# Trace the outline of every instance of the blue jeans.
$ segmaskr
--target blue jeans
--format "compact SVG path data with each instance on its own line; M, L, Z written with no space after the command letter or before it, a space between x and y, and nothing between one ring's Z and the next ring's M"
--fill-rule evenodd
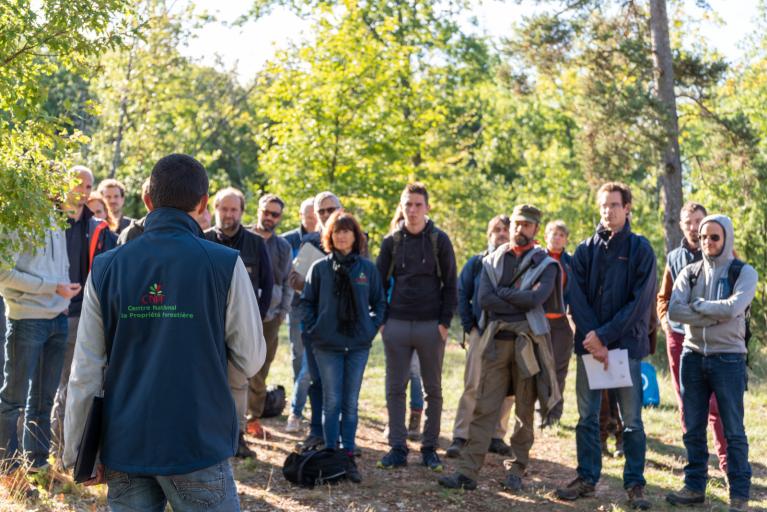
M68 320L66 316L62 314L52 319L37 319L9 320L5 346L4 382L0 392L0 451L5 450L0 457L16 460L19 455L19 444L17 432L17 422L23 407L25 415L22 445L26 456L30 459L33 466L38 467L46 464L49 453L51 433L50 419L53 402L59 383L66 348Z
M107 498L110 509L114 512L131 512L136 511L163 512L168 501L175 512L201 512L205 511L218 512L240 511L239 500L231 468L227 460L209 467L183 475L165 476L137 475L107 469L105 475L108 488Z
M412 357L410 375L410 409L422 411L424 408L424 393L420 370L420 365L417 354L414 350Z
M311 379L306 358L302 358L302 363L297 377L294 382L291 400L291 413L296 416L303 417L303 412L308 398L309 388L311 383Z
M686 431L682 437L687 451L688 463L685 467L685 485L696 491L702 492L706 489L708 461L709 457L706 432L710 400L712 392L716 397L727 443L727 473L731 498L749 499L752 472L748 459L748 442L744 427L744 404L743 399L747 380L745 354L714 354L706 356L685 348L681 356L680 381Z
M310 433L311 436L324 437L322 425L322 415L323 393L321 377L311 344L311 339L303 332L302 337L304 344L304 356L310 376L311 382L308 388L308 394L311 406Z
M289 316L289 335L291 347L291 359L293 371L294 384L292 392L291 405L291 411L295 416L302 417L304 408L308 397L308 390L311 380L306 360L304 356L304 345L302 340L301 327L301 320L299 315L291 313Z
M629 489L637 485L645 486L646 482L643 475L645 465L646 439L641 415L643 402L642 395L641 360L629 358L629 367L633 386L615 389L617 396L620 413L624 428L623 433L623 444L625 455L623 478L624 489ZM576 429L576 441L578 465L577 472L582 479L595 486L601 475L602 460L599 425L602 390L590 390L582 356L578 355L577 360L576 391L579 419Z
M339 437L339 427L344 450L349 453L353 453L355 446L355 439L358 422L358 400L365 368L369 354L369 349L361 349L342 352L325 350L315 348L314 353L322 379L323 391L323 430L326 447L335 447Z

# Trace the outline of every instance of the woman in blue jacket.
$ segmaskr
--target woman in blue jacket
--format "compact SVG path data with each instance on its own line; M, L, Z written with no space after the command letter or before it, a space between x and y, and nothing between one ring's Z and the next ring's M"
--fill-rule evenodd
M358 420L358 398L371 345L383 320L386 303L380 276L374 264L359 255L365 251L366 240L357 221L349 212L337 211L330 218L322 236L323 247L330 254L312 265L301 299L305 330L313 339L312 348L319 368L323 394L323 430L326 447L335 447L340 433L344 449L351 458L349 479L359 484L361 477L354 462L355 438Z

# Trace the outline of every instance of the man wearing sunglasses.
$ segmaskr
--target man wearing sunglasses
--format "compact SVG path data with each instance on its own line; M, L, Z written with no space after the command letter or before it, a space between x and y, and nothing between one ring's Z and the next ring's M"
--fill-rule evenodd
M747 340L746 316L755 294L758 276L754 268L733 257L734 231L731 220L723 215L711 215L702 220L699 233L704 261L686 266L675 281L668 312L669 319L685 325L685 337L681 359L680 376L685 428L683 438L689 462L685 467L685 484L681 490L667 495L666 500L675 505L686 505L704 502L707 479L708 455L706 428L711 398L715 396L723 425L727 449L727 471L730 499L730 511L747 510L751 480L751 469L748 459L748 442L744 427L744 405L743 400L747 378L746 368Z
M663 276L660 290L657 297L657 309L658 317L666 333L667 349L670 371L680 413L680 418L684 431L684 412L680 386L680 363L685 335L685 325L668 319L668 309L674 283L684 267L702 259L702 250L700 244L699 228L703 219L707 214L705 207L699 203L687 202L682 208L680 214L680 227L684 235L680 246L668 253L666 260L666 268ZM726 443L721 419L719 415L716 399L712 396L709 408L709 422L714 434L714 445L722 472L727 474Z
M251 420L248 424L247 431L256 437L267 438L271 435L261 426L260 421L264 407L266 395L266 381L271 363L276 355L279 328L290 310L293 294L293 290L289 284L288 279L292 266L292 248L284 238L275 235L275 230L281 221L284 203L277 195L267 194L259 198L258 219L253 231L264 239L271 260L274 285L272 290L271 303L263 322L267 350L265 363L259 372L250 379L248 401Z

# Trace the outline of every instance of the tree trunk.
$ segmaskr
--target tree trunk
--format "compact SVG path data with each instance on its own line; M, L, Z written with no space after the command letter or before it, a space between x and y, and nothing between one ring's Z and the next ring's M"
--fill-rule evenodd
M679 225L681 205L683 200L682 183L682 172L678 137L679 133L674 85L673 62L669 39L669 26L665 0L650 0L651 25L654 71L657 97L664 110L662 121L666 137L666 144L663 150L662 172L660 178L663 192L662 203L664 210L664 219L665 247L667 252L678 246L681 241L682 235Z
M133 51L135 47L135 40L130 52L127 66L125 86L122 95L119 107L119 114L117 132L115 139L113 161L108 177L114 178L118 167L120 166L122 158L121 153L121 146L127 114L128 91L132 77L133 55Z

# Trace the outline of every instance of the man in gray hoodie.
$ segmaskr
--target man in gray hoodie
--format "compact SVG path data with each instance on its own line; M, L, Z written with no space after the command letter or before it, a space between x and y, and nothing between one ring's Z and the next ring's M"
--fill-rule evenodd
M699 228L704 260L686 266L675 280L668 311L669 319L684 324L685 332L680 372L681 390L686 431L683 436L689 462L685 467L685 485L681 490L667 495L666 500L675 505L686 505L704 502L707 479L708 455L706 430L710 396L716 395L727 443L728 476L730 495L730 511L746 510L750 492L751 468L748 459L748 443L744 426L744 406L743 399L746 386L746 315L755 294L758 276L752 267L737 260L733 256L734 232L731 220L723 215L712 215L703 219Z
M13 470L20 462L19 440L17 434L17 422L22 409L26 406L22 444L24 455L30 459L32 469L47 465L51 432L50 421L52 404L58 385L63 364L67 338L67 309L71 298L77 295L81 288L80 284L69 282L69 266L65 234L60 228L46 230L44 246L17 256L11 270L0 270L0 293L5 299L8 321L8 331L5 338L4 382L0 391L0 459L7 470Z

